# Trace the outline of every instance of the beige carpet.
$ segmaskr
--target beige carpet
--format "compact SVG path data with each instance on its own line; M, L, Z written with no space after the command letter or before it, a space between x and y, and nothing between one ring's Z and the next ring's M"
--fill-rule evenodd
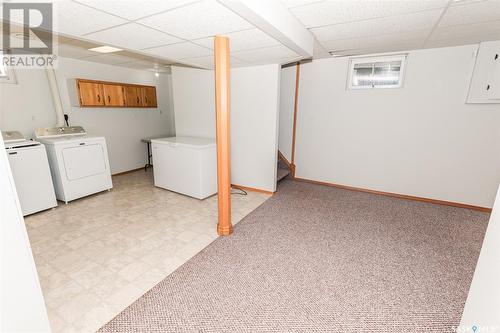
M488 220L488 214L463 209L434 205L286 180L281 183L277 193L237 225L232 236L218 239L156 286L103 327L100 332L451 332L458 325Z

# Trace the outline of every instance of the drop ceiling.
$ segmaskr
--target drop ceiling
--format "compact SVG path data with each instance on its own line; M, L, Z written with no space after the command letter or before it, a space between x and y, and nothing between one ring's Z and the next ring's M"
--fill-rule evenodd
M167 65L176 64L206 68L213 68L213 35L224 35L230 37L232 66L246 66L260 64L293 62L304 58L279 41L276 33L252 24L217 0L58 0L56 4L56 31L61 37L59 41L59 52L61 56L142 69L165 69ZM315 38L314 57L328 56L328 52L337 55L363 54L468 44L489 40L500 40L500 0L308 0L267 0L281 2L282 10L291 13L301 29ZM117 53L101 55L87 50L98 45L109 45L125 50Z
M244 66L269 63L282 63L302 58L273 38L215 0L198 0L140 1L136 0L114 1L82 0L59 0L57 4L57 18L56 29L59 34L87 42L91 42L118 47L140 55L162 60L164 65L175 63L204 68L213 68L213 35L225 35L231 38L231 66ZM112 59L112 55L88 57L86 52L83 59L90 60ZM124 59L117 58L119 65L128 66ZM64 48L60 56L64 56Z
M282 0L282 2L292 13L314 36L319 43L326 51L338 55L375 53L470 44L491 40L500 40L500 0L361 0L332 0L328 1L308 0Z

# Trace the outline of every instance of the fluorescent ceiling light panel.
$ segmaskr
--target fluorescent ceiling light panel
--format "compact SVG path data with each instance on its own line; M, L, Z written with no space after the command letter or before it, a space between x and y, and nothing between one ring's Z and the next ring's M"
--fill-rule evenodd
M97 47L88 49L88 50L100 53L110 53L122 51L122 49L109 46L99 46L101 47Z

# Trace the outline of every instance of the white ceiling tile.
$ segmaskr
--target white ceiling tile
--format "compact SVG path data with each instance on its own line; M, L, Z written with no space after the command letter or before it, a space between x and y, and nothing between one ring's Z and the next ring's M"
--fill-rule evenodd
M160 30L181 38L192 40L195 39L247 29L253 28L253 26L239 16L220 4L213 0L206 0L201 2L190 5L146 18L138 21L143 24Z
M444 27L439 27L434 31L432 35L429 39L431 41L438 41L449 40L458 41L461 39L468 42L479 42L483 40L482 38L486 36L489 38L495 34L500 40L500 20L495 21L486 22L471 24L459 25Z
M67 44L59 44L57 47L57 52L58 56L77 59L94 56L96 55L96 53L87 49L73 45Z
M214 57L212 54L211 56L207 56L191 58L183 59L183 63L186 63L190 64L204 68L213 68L214 66Z
M133 61L124 63L121 65L126 65L127 67L141 69L145 69L154 68L155 64L152 62L141 60L139 61Z
M54 30L61 33L80 36L85 34L125 23L128 21L102 12L67 0L54 2L56 17Z
M169 65L166 63L162 62L162 63L155 61L146 61L143 60L139 61L128 62L120 64L120 66L122 66L130 68L148 70L153 70L151 71L157 70L160 72L165 72L167 69L166 65Z
M310 5L292 8L291 11L307 28L355 21L373 18L397 15L431 9L444 8L447 4L449 0L409 0L405 1L401 0L329 0Z
M410 48L415 49L422 46L428 34L428 30L416 31L383 35L366 37L343 39L321 42L325 49L330 52L347 51L351 52L352 51L377 48L381 50L380 52L385 52L382 50L391 48L395 46L399 47L406 46L402 49L408 49Z
M199 57L205 56L213 54L212 50L196 45L190 42L185 42L181 43L174 44L143 50L143 52L153 55L166 58L173 59L179 59Z
M131 20L133 20L147 16L195 2L200 0L150 0L146 1L128 0L75 0L75 1L100 10Z
M270 63L278 63L280 59L287 58L297 57L298 55L293 51L282 45L268 47L262 48L249 50L236 52L233 53L234 56L246 62L254 63L258 62L262 62L266 61Z
M458 6L460 5L473 3L477 2L488 1L486 0L452 0L452 3L451 1L450 6Z
M95 62L113 65L117 65L129 62L135 61L136 59L131 57L125 56L118 53L115 53L111 54L99 54L94 56L83 58L82 60Z
M439 27L443 27L455 25L475 23L497 20L500 20L500 0L490 0L488 1L483 1L464 4L452 6L447 10L440 22Z
M231 52L270 46L279 45L279 42L258 29L252 29L226 34L224 36L228 37L230 42L230 48ZM205 38L191 41L197 44L213 49L214 39L213 37Z
M141 49L148 48L181 42L182 40L159 31L134 23L129 23L120 26L85 35L86 38L107 44L130 49Z
M438 20L442 12L442 9L437 9L408 14L367 20L356 22L331 25L318 28L309 29L319 41L326 41L336 39L356 38L370 36L376 36L382 34L398 33L408 31L429 29L429 32Z
M200 67L207 68L211 69L214 68L214 56L212 55L210 56L199 57L193 58L189 58L183 59L183 63L187 63L195 65ZM234 57L230 57L230 66L233 67L236 65L246 64L246 63Z
M281 0L281 2L285 7L290 8L308 5L324 1L325 0Z
M433 48L444 47L464 45L476 44L480 42L487 41L495 41L500 40L500 33L493 33L491 34L482 34L479 39L477 36L465 36L455 39L431 40L425 44L425 48Z

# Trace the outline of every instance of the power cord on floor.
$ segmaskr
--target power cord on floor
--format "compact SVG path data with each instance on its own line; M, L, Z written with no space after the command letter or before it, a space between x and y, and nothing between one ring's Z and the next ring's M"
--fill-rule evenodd
M247 195L248 193L244 190L240 188L231 188L231 194L240 195Z

